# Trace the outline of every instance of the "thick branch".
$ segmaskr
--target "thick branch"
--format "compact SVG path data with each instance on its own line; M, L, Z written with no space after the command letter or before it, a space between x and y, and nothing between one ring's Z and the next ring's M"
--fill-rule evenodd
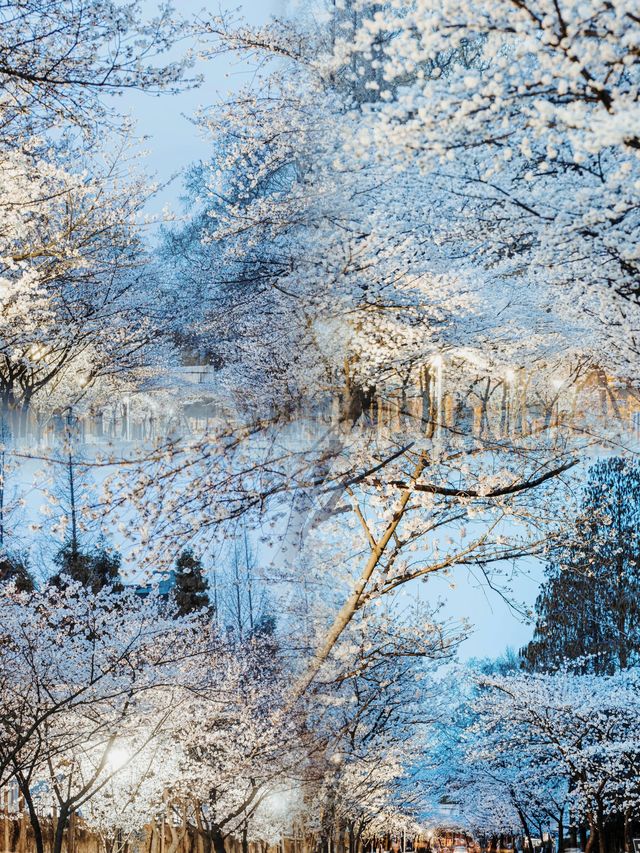
M537 478L516 483L483 493L475 489L461 489L442 486L434 484L425 484L415 483L411 486L404 482L396 480L390 481L390 485L403 489L411 488L415 491L424 492L450 497L463 498L492 498L505 496L532 489L574 467L580 461L576 459L566 463L558 468L548 470Z

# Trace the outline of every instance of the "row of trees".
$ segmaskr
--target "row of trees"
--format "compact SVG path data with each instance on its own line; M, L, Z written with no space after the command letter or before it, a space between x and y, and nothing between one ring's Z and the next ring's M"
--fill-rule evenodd
M482 832L510 832L524 836L528 845L548 834L557 838L559 851L566 845L603 853L632 849L640 815L640 734L638 706L640 627L637 608L640 561L638 526L640 468L635 461L614 456L595 463L590 469L579 512L564 542L552 549L536 608L534 637L520 653L498 661L478 663L465 672L457 690L457 709L453 726L443 726L436 740L447 763L429 769L433 793L457 803L460 819Z
M497 276L485 266L469 266L476 250L459 229L460 251L437 228L459 197L453 184L440 194L432 175L388 157L376 140L374 123L406 88L423 86L425 58L387 93L371 84L386 77L405 19L369 53L359 30L376 31L376 11L345 6L325 17L273 24L258 33L216 17L200 19L198 35L212 51L245 50L278 60L265 66L262 89L246 92L201 119L215 156L193 170L189 185L199 202L187 228L171 233L157 259L166 272L160 304L168 310L165 332L195 338L220 366L220 388L234 403L239 423L225 424L197 443L165 442L142 459L129 460L105 481L102 498L92 502L92 513L105 513L134 541L141 568L166 568L167 557L225 531L233 538L239 517L264 531L265 547L278 555L283 573L298 572L332 591L318 606L317 620L327 630L299 690L328 663L339 638L360 611L405 584L470 563L485 572L502 561L540 551L559 523L568 485L564 478L591 439L552 431L511 441L442 432L437 405L437 356L442 347L487 355L493 366L533 356L551 361L563 358L567 317L558 311L536 336L520 334L547 296L535 284L526 293L541 296L523 304L511 270ZM92 32L88 54L70 38L76 7L61 0L58 11L67 28L55 29L37 2L14 21L13 45L20 47L19 26L38 32L42 55L56 72L44 75L40 112L30 100L24 111L43 116L43 135L53 122L50 108L58 91L78 99L78 119L66 108L56 118L75 145L91 131L90 112L104 129L105 107L98 94L129 86L171 89L180 84L186 66L136 63L130 58L138 49L147 60L181 32L167 9L150 24L142 24L133 4L117 4L124 17ZM429 403L415 420L416 435L389 431L371 438L371 402L424 369L429 364ZM291 433L292 416L302 419L301 404L338 391L343 425L299 442ZM464 39L443 57L443 81L458 86L460 75L483 65L483 39ZM128 340L127 331L144 327L142 310L125 320L123 334L107 331L111 341ZM98 20L106 8L87 1L81 23ZM122 31L132 38L124 69L112 41L125 42ZM32 360L44 368L51 360L39 347ZM505 296L503 310L495 312L495 286ZM342 36L348 27L353 36L349 52ZM119 460L94 463L109 471Z
M411 827L420 809L420 792L414 785L422 742L437 713L428 673L452 652L459 637L424 625L429 611L368 613L354 625L328 679L302 702L292 703L289 687L297 656L305 654L297 638L258 630L243 638L219 630L209 608L180 615L180 602L153 592L143 598L130 589L105 586L97 592L67 577L62 584L22 593L9 583L0 588L2 651L0 658L0 783L17 783L32 827L38 853L48 849L61 853L74 814L104 839L108 849L120 849L156 818L202 840L205 849L223 853L225 837L271 841L295 828L324 840L337 830L348 831L354 852L363 840L394 827Z
M153 461L139 477L119 480L117 508L135 505L147 524L127 526L141 559L151 548L234 530L239 517L250 519L283 572L329 591L317 610L326 628L313 663L299 682L301 691L329 664L335 644L360 610L405 584L470 565L483 576L521 556L542 553L571 516L571 471L605 425L593 423L579 434L545 419L524 436L476 434L443 423L439 378L443 352L489 377L472 393L518 398L515 376L533 364L532 393L571 384L575 365L598 365L628 376L635 308L622 280L632 278L634 202L627 208L627 178L638 170L635 149L619 131L617 105L608 113L576 70L594 59L593 80L607 79L607 67L620 65L619 102L635 99L636 60L614 34L636 32L637 23L624 6L572 8L566 17L596 22L571 32L576 60L555 62L556 48L539 34L538 19L558 22L558 13L541 2L514 10L517 27L499 3L471 4L483 14L432 4L316 3L306 15L256 28L239 25L226 16L204 17L199 24L212 52L259 56L260 71L252 85L199 117L212 154L189 174L190 220L167 235L160 257L167 271L166 296L176 323L216 359L221 393L233 406L237 421ZM405 399L412 382L421 384L424 405L397 425L377 430L375 403ZM293 429L330 396L337 400L341 422L300 435ZM586 230L585 220L612 223L617 204L622 218L614 231ZM587 115L612 131L595 138L587 126ZM580 209L546 210L555 195ZM532 116L529 106L539 78L546 80ZM583 124L574 129L568 113L583 114ZM547 153L542 138L551 131L555 139ZM162 481L161 493L147 485Z
M638 549L634 545L638 467L630 461L614 457L593 465L573 537L555 548L540 598L536 635L520 657L436 678L437 668L452 657L462 634L421 603L411 607L388 592L355 610L318 668L317 647L327 628L315 596L293 603L281 594L281 629L223 632L208 600L199 561L188 551L177 562L182 581L169 599L158 590L142 597L116 583L92 587L91 578L81 574L26 592L6 583L1 590L5 708L2 732L3 779L19 784L39 844L44 845L51 826L43 815L53 807L54 849L59 851L70 815L78 814L107 839L127 839L155 815L166 815L222 853L226 836L266 840L291 831L291 820L325 840L338 828L347 833L353 853L363 841L390 829L413 828L417 819L441 820L440 803L453 803L461 823L479 833L508 832L531 838L548 832L603 853L629 847L639 809L637 782L640 745L636 625L633 608ZM594 600L601 618L627 613L624 634L605 651L599 641L601 628L588 609ZM574 592L583 571L598 578L592 600ZM564 596L550 594L564 584Z
M436 752L447 761L446 767L431 767L427 784L433 794L454 803L456 819L479 834L512 834L524 838L524 847L531 850L548 837L556 848L575 847L603 852L632 850L638 823L638 763L640 756L640 730L638 726L638 671L636 667L610 675L577 674L569 667L546 673L524 673L515 669L505 674L477 671L466 672L454 724L438 736Z
M627 376L636 351L637 149L633 120L637 106L638 66L631 48L639 24L625 3L570 3L563 11L542 0L512 6L495 1L444 4L319 2L293 20L257 27L237 26L230 16L214 16L201 22L215 52L238 52L261 57L260 81L199 118L211 141L211 158L193 168L187 185L196 214L167 240L163 259L186 290L169 292L184 326L220 357L228 390L241 405L294 407L317 397L318 388L342 392L344 420L356 420L375 394L383 396L416 376L438 351L464 349L488 365L565 364L577 352Z
M65 403L86 395L97 379L138 372L157 358L159 337L184 339L225 369L227 388L239 404L257 400L294 408L320 388L342 389L345 419L353 419L369 404L372 389L401 384L441 348L471 348L498 362L565 358L567 332L572 331L580 352L604 358L592 336L604 328L619 364L634 351L633 283L636 139L622 118L633 114L637 68L619 33L638 25L622 6L543 11L544 3L517 9L517 27L497 2L479 3L478 14L421 6L416 28L409 8L382 14L378 4L327 4L326 13L252 30L219 17L203 18L190 28L166 6L146 22L133 2L111 7L87 0L80 6L60 0L56 6L3 7L3 142L6 209L2 396L6 405L23 410L38 396L57 395ZM137 218L146 193L144 182L126 174L126 156L100 164L101 137L112 130L120 140L127 129L111 108L110 96L129 89L172 92L188 84L189 56L175 63L163 55L187 33L200 39L200 53L243 50L269 61L262 88L248 90L199 120L211 138L212 160L195 166L187 183L198 210L185 229L171 233L156 260L169 275L156 286ZM550 195L572 200L557 210L547 206ZM581 314L575 313L575 280L581 284ZM525 334L535 315L541 333ZM620 76L613 90L606 82L617 68ZM473 112L463 107L467 100L483 105Z

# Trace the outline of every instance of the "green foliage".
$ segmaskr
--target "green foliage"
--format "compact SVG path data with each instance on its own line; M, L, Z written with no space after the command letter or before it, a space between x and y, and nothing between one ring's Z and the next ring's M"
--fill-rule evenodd
M547 578L535 603L538 616L533 639L522 651L526 668L536 670L554 670L565 660L576 661L575 670L610 673L638 662L640 658L640 465L618 456L597 463L590 469L581 511L567 540L556 549L546 569Z
M32 592L35 587L34 581L29 569L28 562L25 556L21 554L12 554L4 550L0 555L0 583L15 582L16 589L21 592Z
M59 570L51 579L52 583L61 586L64 582L62 577L68 577L82 584L95 593L108 586L117 591L122 589L119 572L122 559L118 553L109 549L102 543L91 549L76 548L71 541L66 541L53 559Z
M203 568L201 560L189 549L185 549L179 556L176 562L174 597L180 616L209 607L210 603L208 592L209 585L207 580L203 575Z

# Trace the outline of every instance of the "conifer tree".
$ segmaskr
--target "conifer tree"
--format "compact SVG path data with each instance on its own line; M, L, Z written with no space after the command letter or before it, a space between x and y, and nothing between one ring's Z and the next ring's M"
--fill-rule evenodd
M30 571L28 562L25 556L19 553L13 553L3 550L0 554L0 583L14 582L17 590L21 592L32 592L35 587L34 579Z
M546 569L546 578L536 602L537 618L533 639L522 651L525 667L538 670L555 670L563 660L576 660L576 670L610 673L636 663L640 657L640 465L628 459L615 457L600 461L591 467L584 493L581 511L567 540L556 549Z
M180 615L184 615L208 607L210 603L208 592L209 584L203 573L202 561L189 549L185 549L179 556L176 563L174 598Z
M82 584L95 593L108 586L115 591L123 590L119 574L121 559L119 554L106 546L103 542L92 548L85 548L80 546L70 538L63 545L57 553L54 559L59 571L52 577L52 582L59 586L63 583L62 577L68 577Z

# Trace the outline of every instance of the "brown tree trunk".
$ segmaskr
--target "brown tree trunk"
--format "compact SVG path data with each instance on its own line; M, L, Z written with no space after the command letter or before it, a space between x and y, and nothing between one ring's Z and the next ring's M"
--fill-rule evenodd
M589 829L589 835L585 849L585 853L594 853L598 839L599 832L598 831L597 822L590 818L588 825Z
M305 671L295 684L293 690L293 696L295 700L303 695L331 653L338 640L355 615L367 586L385 551L404 515L407 506L413 494L413 485L420 477L428 462L426 454L422 452L410 478L410 487L401 492L393 515L384 531L375 543L359 578L356 582L350 594L338 612L326 635L325 641L312 658Z

